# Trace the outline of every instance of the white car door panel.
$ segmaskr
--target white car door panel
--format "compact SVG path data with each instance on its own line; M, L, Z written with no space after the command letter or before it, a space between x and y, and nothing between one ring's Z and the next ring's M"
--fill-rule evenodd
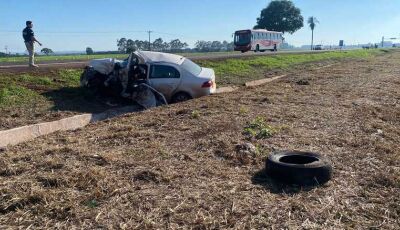
M181 81L181 75L179 71L173 66L162 64L152 64L149 77L149 81L152 87L153 87L158 91L162 93L165 97L170 98L172 97L174 92L178 88Z

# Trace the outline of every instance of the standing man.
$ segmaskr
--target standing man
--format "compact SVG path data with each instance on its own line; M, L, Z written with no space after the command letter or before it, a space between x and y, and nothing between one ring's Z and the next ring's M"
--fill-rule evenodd
M33 25L32 21L26 21L26 27L22 32L25 44L27 49L29 53L29 66L32 67L38 67L38 66L34 64L34 42L36 42L41 46L43 45L35 38L34 33L32 29Z

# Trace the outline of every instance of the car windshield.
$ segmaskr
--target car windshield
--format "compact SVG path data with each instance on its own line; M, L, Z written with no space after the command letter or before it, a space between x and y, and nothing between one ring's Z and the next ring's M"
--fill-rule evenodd
M182 68L183 68L192 74L197 76L198 75L199 75L202 70L202 68L200 66L188 59L185 59L183 63L182 64Z

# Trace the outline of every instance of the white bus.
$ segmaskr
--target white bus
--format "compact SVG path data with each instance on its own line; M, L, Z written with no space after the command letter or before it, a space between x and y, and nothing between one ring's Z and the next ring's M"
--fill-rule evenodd
M267 50L276 51L278 50L283 42L284 38L283 37L283 33L281 32L270 31L262 29L256 29L252 30L244 30L236 31L234 35L234 39L235 51L240 51L243 53L248 51L263 52Z

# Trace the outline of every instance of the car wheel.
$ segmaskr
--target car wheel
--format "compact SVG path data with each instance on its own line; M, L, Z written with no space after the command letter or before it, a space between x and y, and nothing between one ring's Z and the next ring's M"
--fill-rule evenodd
M302 185L319 185L325 183L331 179L332 169L330 161L324 157L316 153L309 152L289 151L280 152L274 153L268 156L266 163L266 171L268 175L274 179L283 183Z
M172 98L171 102L174 103L178 103L186 101L192 99L192 98L188 93L182 92L178 92L180 93L175 94Z

